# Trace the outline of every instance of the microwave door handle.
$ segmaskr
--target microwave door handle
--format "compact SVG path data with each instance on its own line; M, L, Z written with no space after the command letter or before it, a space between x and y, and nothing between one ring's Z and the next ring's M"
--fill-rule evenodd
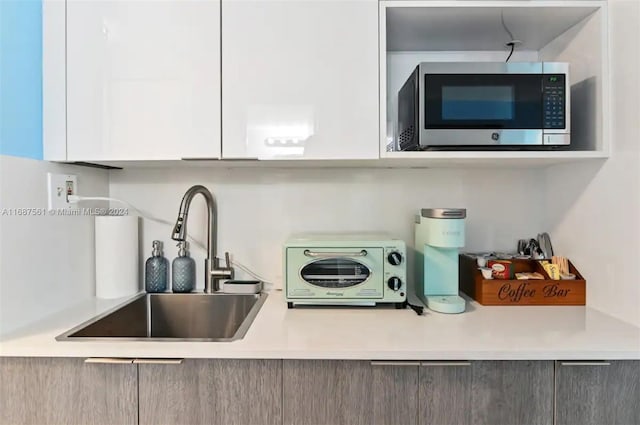
M317 257L363 257L367 255L367 251L363 250L354 252L317 252L309 250L304 250L304 256L319 258Z

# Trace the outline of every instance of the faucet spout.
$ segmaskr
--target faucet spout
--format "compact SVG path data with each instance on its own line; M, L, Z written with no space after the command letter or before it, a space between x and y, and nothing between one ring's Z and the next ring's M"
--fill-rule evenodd
M216 252L217 228L217 206L214 198L210 191L205 187L201 185L194 185L186 191L182 199L179 210L178 217L171 236L173 240L180 241L185 241L187 238L187 224L188 214L192 200L197 194L201 194L205 199L207 210L207 258L205 261L205 286L204 293L219 291L219 281L225 279L233 279L233 268L230 266L228 252L226 255L227 267L220 267Z

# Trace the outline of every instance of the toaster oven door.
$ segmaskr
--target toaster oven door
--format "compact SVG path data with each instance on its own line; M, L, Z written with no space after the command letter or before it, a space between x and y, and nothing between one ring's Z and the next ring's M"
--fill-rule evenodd
M288 298L335 299L381 299L383 295L383 273L382 268L383 248L365 248L357 247L355 248L288 248L287 253L287 294Z

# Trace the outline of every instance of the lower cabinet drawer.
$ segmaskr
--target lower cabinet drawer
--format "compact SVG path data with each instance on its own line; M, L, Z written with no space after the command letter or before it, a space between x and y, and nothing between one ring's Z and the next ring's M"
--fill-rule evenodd
M556 425L640 425L640 361L582 362L556 362Z
M534 424L538 425L553 424L553 386L554 366L552 361L492 361L448 362L422 362L420 367L419 392L419 425L461 425L482 424L501 425Z
M417 424L418 390L418 362L388 362L308 360L283 360L283 410L284 424L295 425L348 425L358 425Z
M12 358L0 357L0 424L31 424L35 425L84 424L100 425L127 424L136 424L138 415L137 368L132 364L108 364L88 363L82 358Z

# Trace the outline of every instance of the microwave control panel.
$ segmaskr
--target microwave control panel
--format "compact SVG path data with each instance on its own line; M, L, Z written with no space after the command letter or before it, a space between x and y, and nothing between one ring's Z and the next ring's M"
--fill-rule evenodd
M543 129L565 129L565 75L561 74L545 74L543 80L543 115L544 121Z

